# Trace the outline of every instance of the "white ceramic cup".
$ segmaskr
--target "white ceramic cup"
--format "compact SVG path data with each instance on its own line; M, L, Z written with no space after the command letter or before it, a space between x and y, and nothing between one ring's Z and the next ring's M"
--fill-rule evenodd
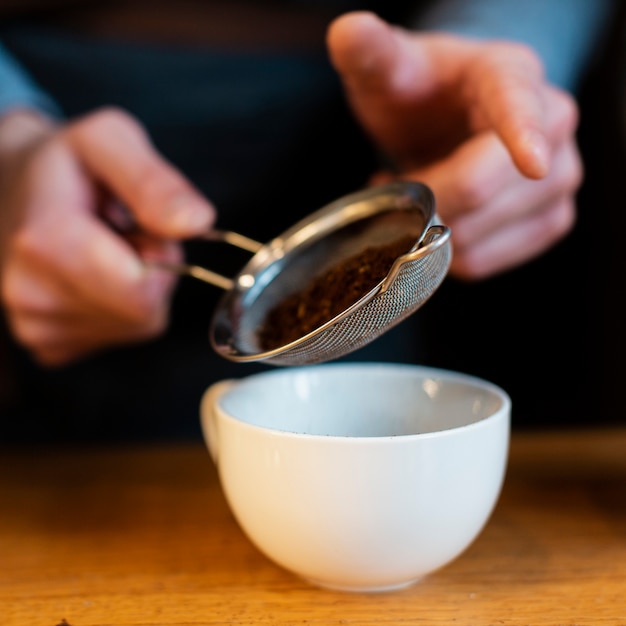
M275 370L213 385L204 394L201 409L202 430L233 514L251 541L274 562L319 586L350 591L382 591L405 587L453 560L469 546L487 522L499 496L505 473L508 452L511 400L503 390L489 382L460 373L411 365L364 363L335 363Z

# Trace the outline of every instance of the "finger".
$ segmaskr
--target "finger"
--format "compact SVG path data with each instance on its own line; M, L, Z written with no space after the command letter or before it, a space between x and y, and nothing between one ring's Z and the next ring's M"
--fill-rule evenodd
M537 257L554 245L555 241L571 230L576 213L572 198L564 198L555 205L527 216L523 220L510 224L467 248L454 248L454 253L450 268L450 274L462 279L471 280L483 279L516 267Z
M582 163L578 152L570 142L566 142L553 156L553 165L548 176L541 180L528 180L520 175L518 180L510 185L478 209L449 220L448 224L452 230L455 246L468 247L509 224L514 224L526 216L558 203L562 198L569 197L573 199L582 179ZM559 236L563 233L555 233Z
M50 289L52 280L74 302L70 304L61 299L57 289L55 296L59 298L57 305L77 308L88 305L131 320L146 320L167 296L171 286L161 273L149 271L129 242L121 238L100 220L93 211L95 199L92 187L78 166L74 156L63 141L54 140L42 149L31 165L28 192L24 200L24 216L19 229L12 238L8 257L14 270L15 288L19 288L19 276L24 280L30 275L36 286ZM170 244L162 244L165 250Z
M507 202L519 204L515 197L520 188L537 190L538 195L551 186L568 192L579 186L582 176L582 168L575 141L575 131L578 119L576 105L569 95L557 89L549 88L546 92L546 136L549 142L555 172L548 175L550 181L547 185L540 181L528 181L513 164L510 154L494 132L483 132L470 137L447 157L434 163L429 167L415 170L409 175L413 178L423 179L434 191L440 213L443 218L452 220L464 214L477 213L495 201L503 194L508 194ZM526 182L532 183L530 187L526 187Z
M420 58L412 44L402 36L402 31L391 26L372 13L365 11L357 11L341 16L331 23L327 35L327 44L331 60L349 91L373 97L384 97L388 91L409 90L413 93L420 88L420 82L413 79L420 75ZM410 54L410 58L405 58L404 54Z
M346 14L336 19L330 26L327 33L327 44L330 58L343 83L347 98L366 129L393 157L404 158L414 142L409 128L416 123L414 105L422 96L423 91L435 91L432 82L434 75L421 48L402 30L391 26L372 13L361 11Z
M215 216L214 208L185 178L179 171L161 157L152 145L144 130L132 117L116 109L106 109L89 116L69 126L65 132L66 137L90 172L109 188L129 206L142 226L157 235L164 237L182 238L201 234L211 227Z
M385 137L393 147L407 145L406 124L395 124L385 109L392 99L396 106L415 104L425 96L434 97L437 93L447 91L465 98L467 113L482 120L500 136L511 153L515 164L526 177L539 178L545 176L549 167L549 151L545 134L544 109L542 90L545 86L542 64L532 50L517 44L476 42L448 36L424 36L391 27L371 13L354 13L343 16L331 24L327 38L330 56L345 86L350 100L368 128L379 138Z
M13 242L13 253L17 259L23 259L23 275L30 274L43 284L53 279L73 302L66 305L78 308L87 305L131 321L147 320L169 295L172 281L161 272L153 272L137 259L136 253L127 242L119 237L93 216L78 214L62 228L49 228L47 220L37 221L16 235ZM64 306L63 302L59 300L57 306Z
M512 185L515 185L523 178L514 166L509 154L497 136L491 132L483 132L472 137L455 150L450 156L427 167L418 169L406 175L410 178L420 180L427 184L435 195L438 213L446 222L467 214L471 214L482 208Z
M89 347L148 339L158 335L164 330L168 321L168 308L164 305L152 313L149 319L138 321L133 321L108 315L100 310L86 305L84 301L80 301L80 306L65 292L56 290L39 289L37 298L21 298L18 308L7 307L7 321L16 339L34 354L40 354L52 349L59 351L65 347L68 355L88 350Z
M115 345L125 345L145 341L159 335L166 324L152 327L140 326L132 328L125 325L108 329L104 328L100 321L96 321L91 325L80 326L76 325L70 326L64 323L56 324L49 319L30 317L23 320L23 331L30 340L23 343L37 361L43 365L52 366L65 365L85 356L92 355L99 350L108 349Z
M550 151L546 131L546 107L543 98L545 85L542 62L531 49L519 44L501 44L495 43L482 48L474 56L463 79L463 87L470 106L478 111L501 138L509 150L516 165L523 174L531 178L541 178L547 174L550 162Z

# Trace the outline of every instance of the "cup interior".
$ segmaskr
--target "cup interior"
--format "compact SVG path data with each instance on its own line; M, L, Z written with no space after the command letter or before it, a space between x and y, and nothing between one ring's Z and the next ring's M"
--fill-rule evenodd
M511 401L502 389L484 380L457 372L411 365L372 363L335 363L268 371L243 379L232 386L219 398L219 405L230 417L256 427L306 435L344 437L390 437L420 435L467 427L507 410Z

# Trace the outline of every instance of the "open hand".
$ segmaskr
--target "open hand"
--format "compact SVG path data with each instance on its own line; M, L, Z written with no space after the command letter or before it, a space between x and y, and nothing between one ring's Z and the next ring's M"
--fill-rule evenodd
M367 11L344 14L332 23L328 32L329 53L345 87L346 94L359 121L390 162L390 169L374 178L375 183L395 177L423 181L434 191L439 216L451 227L454 252L450 273L465 279L481 279L524 263L550 248L570 231L576 219L575 195L582 178L582 167L575 136L579 112L572 97L546 82L540 60L529 48L513 42L472 40L443 33L416 33L389 25Z
M6 316L14 335L41 363L51 365L64 364L99 349L116 344L143 340L160 334L167 324L171 292L176 279L168 273L147 268L144 261L149 258L167 261L178 261L182 255L178 240L205 232L213 224L214 209L180 174L156 152L139 123L121 110L105 109L60 127L24 111L12 114L0 124L0 164L4 173L0 182L0 197L4 211L1 231L0 288ZM145 234L124 238L118 234L100 217L108 202L122 201L131 211Z

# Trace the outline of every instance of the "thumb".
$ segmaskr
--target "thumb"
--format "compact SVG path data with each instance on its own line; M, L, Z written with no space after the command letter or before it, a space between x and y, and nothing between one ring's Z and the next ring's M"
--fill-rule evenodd
M423 77L427 65L425 57L420 59L420 50L402 29L390 25L371 12L363 11L355 11L341 16L332 22L327 33L327 45L332 63L339 74L351 98L386 98L391 93L409 93L414 96L425 83ZM419 76L422 80L415 80Z
M402 161L412 154L417 137L423 134L423 129L418 127L416 108L435 88L437 78L423 46L402 29L388 24L372 13L359 11L342 15L331 23L327 33L327 45L331 62L341 78L348 101L363 127L382 150L391 158Z

